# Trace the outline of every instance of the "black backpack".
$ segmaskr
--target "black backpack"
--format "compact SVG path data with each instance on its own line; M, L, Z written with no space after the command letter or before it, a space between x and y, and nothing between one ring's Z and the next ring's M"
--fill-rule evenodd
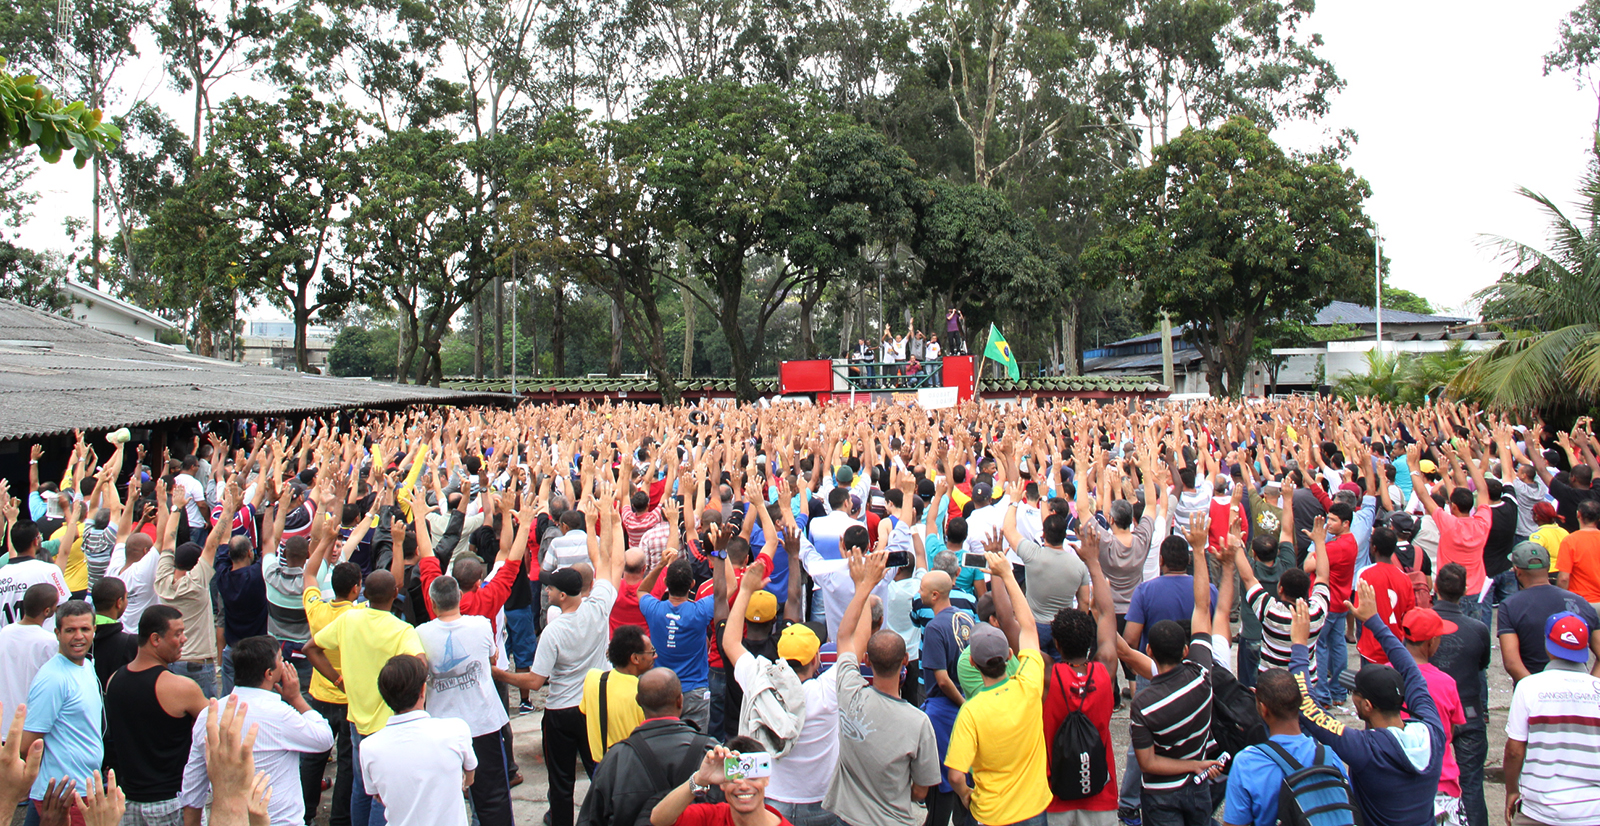
M1210 670L1213 691L1212 714L1212 737L1223 752L1231 758L1244 748L1266 742L1270 734L1256 707L1253 691L1239 683L1236 677L1225 668L1218 666Z
M1279 790L1278 825L1283 826L1351 826L1362 822L1358 812L1351 802L1351 792L1343 774L1335 767L1324 764L1324 745L1316 744L1312 765L1302 767L1280 744L1267 740L1265 754L1285 772Z
M1082 700L1075 711L1071 704L1072 692L1066 690L1057 669L1051 668L1055 684L1062 693L1069 712L1053 735L1050 756L1049 787L1056 798L1069 801L1086 799L1100 793L1110 781L1110 772L1106 757L1106 746L1097 728L1082 710ZM1093 689L1093 668L1091 664L1085 695Z

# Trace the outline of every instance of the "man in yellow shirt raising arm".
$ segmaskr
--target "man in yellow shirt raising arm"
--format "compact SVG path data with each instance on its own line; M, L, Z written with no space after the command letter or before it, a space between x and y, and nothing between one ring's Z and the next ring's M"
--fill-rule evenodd
M1016 615L1016 656L1020 664L1014 676L1006 677L1006 667L1014 646L1004 633L990 625L979 625L973 632L966 653L983 678L984 688L964 702L955 722L945 760L949 781L976 821L987 826L1043 826L1051 797L1046 768L1046 749L1041 722L1045 665L1040 652L1036 622L1007 558L999 552L998 541L985 542L991 581L1003 581ZM967 779L969 772L975 782L969 786Z

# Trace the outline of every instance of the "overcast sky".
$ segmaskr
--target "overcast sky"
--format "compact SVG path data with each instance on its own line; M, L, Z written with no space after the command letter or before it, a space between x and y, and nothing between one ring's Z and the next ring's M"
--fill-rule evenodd
M1526 186L1569 206L1588 158L1597 108L1595 91L1566 75L1543 76L1542 59L1555 43L1558 24L1579 0L1526 0L1516 4L1483 0L1322 0L1308 28L1325 37L1324 52L1349 85L1334 100L1330 116L1318 123L1285 125L1275 136L1287 146L1311 150L1340 129L1352 129L1360 136L1349 162L1373 187L1368 210L1382 228L1392 284L1422 294L1440 308L1466 308L1473 292L1493 282L1504 269L1493 252L1483 247L1483 234L1500 234L1543 245L1547 224L1534 204L1515 192ZM61 223L68 214L88 218L88 177L66 162L41 168L33 183L44 194L22 239L29 247L69 249ZM186 99L164 87L159 57L150 51L120 76L132 96L150 94L184 123ZM262 317L281 315L265 308Z

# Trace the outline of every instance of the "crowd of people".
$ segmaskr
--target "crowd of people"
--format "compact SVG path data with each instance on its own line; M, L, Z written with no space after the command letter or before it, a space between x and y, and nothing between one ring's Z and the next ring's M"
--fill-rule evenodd
M1246 402L1043 401L925 411L914 406L524 406L513 410L432 409L211 426L185 445L139 445L118 434L98 450L80 436L67 457L32 448L26 494L0 482L0 714L11 720L0 754L0 800L26 806L26 823L53 826L302 826L327 805L329 826L510 826L518 768L509 720L543 705L538 734L548 785L547 826L714 824L824 826L1327 824L1487 826L1488 671L1502 667L1515 686L1504 720L1505 823L1587 826L1600 822L1600 507L1600 445L1585 418L1562 430L1446 402L1411 408L1294 397ZM1128 749L1113 747L1113 714L1126 708ZM41 460L66 472L41 481Z

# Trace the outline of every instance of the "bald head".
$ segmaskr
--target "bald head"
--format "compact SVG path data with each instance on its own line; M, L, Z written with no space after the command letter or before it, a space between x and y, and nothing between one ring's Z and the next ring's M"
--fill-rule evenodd
M388 610L397 595L397 587L396 580L388 570L379 570L367 575L365 582L365 591L370 607L379 610Z
M867 646L867 659L875 676L898 678L902 669L907 663L907 649L903 638L897 632L885 629L876 632L870 637Z
M929 570L924 576L920 586L919 594L925 605L931 607L937 603L947 600L949 592L952 586L952 579L948 574L942 571Z
M624 552L624 572L630 576L642 576L646 569L646 555L641 549L631 548Z
M570 567L582 576L582 587L581 594L588 594L591 590L594 582L595 576L592 566L587 563L578 563Z
M141 532L134 532L128 537L125 547L126 558L130 562L138 561L153 548L153 540L147 535Z
M656 667L647 671L638 678L636 701L647 718L667 716L679 716L682 708L682 693L680 680L672 669L665 667Z

